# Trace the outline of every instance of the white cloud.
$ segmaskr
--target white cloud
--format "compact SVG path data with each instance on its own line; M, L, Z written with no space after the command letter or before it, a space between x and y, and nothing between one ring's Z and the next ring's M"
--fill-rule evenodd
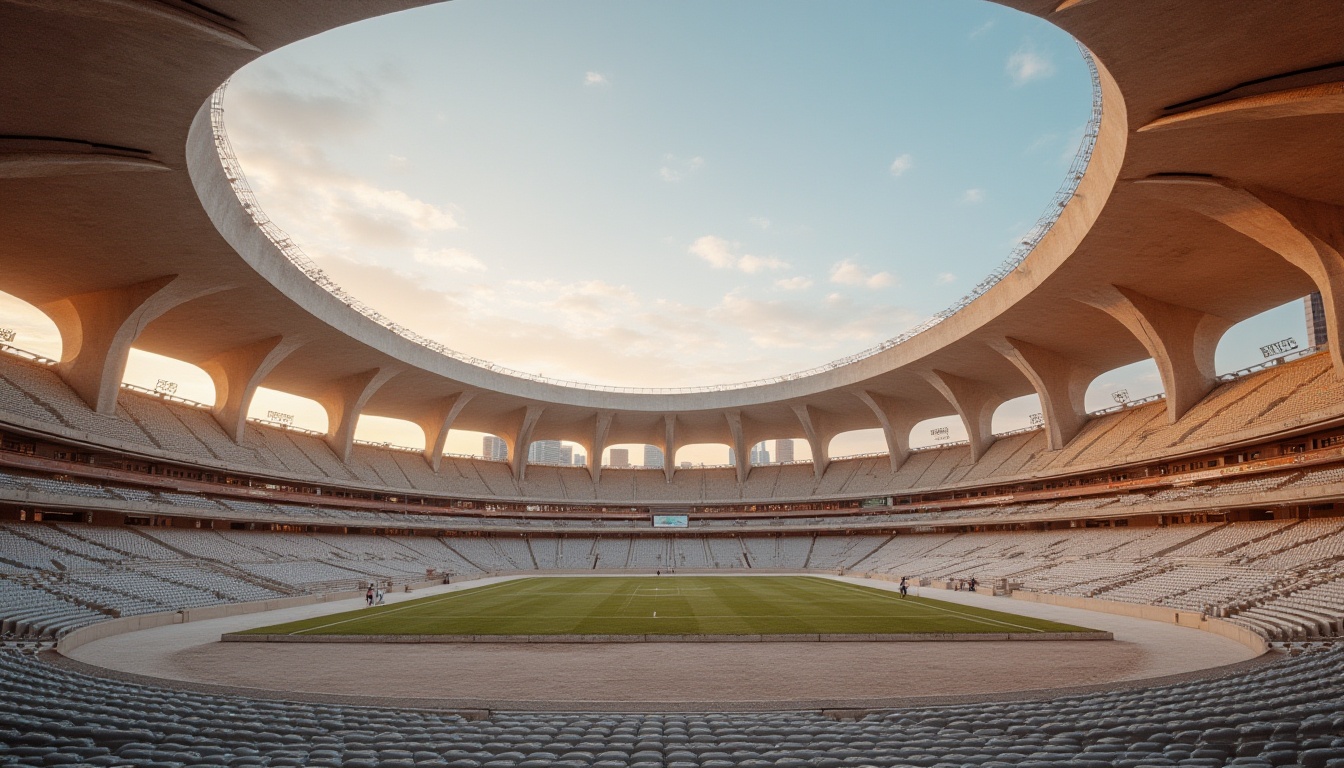
M937 275L936 279L936 283L940 285L948 284L956 281L956 275L948 272L942 272Z
M985 35L995 26L995 20L989 20L974 28L971 32L969 36L972 39L977 39Z
M693 242L689 249L690 253L703 259L716 269L732 268L736 263L737 257L731 253L730 244L725 240L716 236L708 235L699 238Z
M594 71L586 71L584 79L584 85L591 87L604 86L609 85L609 81L605 74Z
M1053 62L1046 56L1027 46L1023 46L1009 56L1006 65L1006 70L1015 86L1020 86L1032 81L1053 75L1055 70Z
M760 300L750 297L740 290L730 291L708 314L711 320L718 325L746 335L754 346L770 349L834 348L838 341L840 348L851 349L873 344L912 325L917 317L904 309L848 299L838 294L831 294L823 303L801 298Z
M746 253L738 261L737 267L743 272L751 274L767 270L774 270L787 269L790 265L774 256L761 257Z
M908 152L897 157L891 164L889 169L892 176L898 177L909 171L913 164L913 158Z
M748 219L749 223L763 230L767 230L771 227L772 223L770 219L762 216L753 216Z
M887 287L895 283L895 277L886 271L869 274L863 267L849 259L845 259L833 265L830 271L830 282L847 285L861 285L874 289Z
M664 164L659 170L659 175L664 181L673 182L680 181L697 171L704 166L705 162L701 156L695 156L688 158L680 158L671 154L664 156Z
M469 252L458 248L449 247L437 249L416 248L411 252L415 262L430 266L437 267L459 272L487 272L487 266L478 258Z
M780 279L775 281L775 286L781 290L792 291L805 290L813 285L813 279L803 276L795 276L795 277Z
M696 239L688 249L690 254L700 257L716 269L736 269L745 273L752 274L768 270L788 269L790 264L776 257L734 253L740 249L740 245L712 235L707 235Z
M982 202L985 197L985 193L983 189L979 188L971 188L964 191L961 197L961 202L967 204L976 204Z

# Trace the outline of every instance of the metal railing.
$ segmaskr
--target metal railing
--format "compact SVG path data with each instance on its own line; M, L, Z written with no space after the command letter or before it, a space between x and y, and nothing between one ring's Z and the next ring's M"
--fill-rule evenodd
M605 392L658 394L704 393L750 388L806 378L864 360L908 341L949 319L987 292L1015 270L1048 233L1074 195L1090 161L1100 129L1102 101L1099 73L1091 53L1079 42L1080 53L1089 70L1092 86L1091 115L1063 183L1050 200L1042 213L1005 260L967 293L950 306L902 333L864 350L809 369L766 378L727 384L683 387L633 387L597 384L549 377L508 368L478 357L459 352L400 325L347 292L310 259L295 242L269 218L259 205L233 150L224 126L224 96L228 81L211 96L211 122L216 149L232 189L257 226L280 252L312 281L354 310L411 342L453 359L493 372L538 383Z

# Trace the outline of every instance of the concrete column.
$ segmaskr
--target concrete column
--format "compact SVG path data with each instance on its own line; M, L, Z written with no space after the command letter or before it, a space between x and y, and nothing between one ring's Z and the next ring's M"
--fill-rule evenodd
M470 391L465 391L441 399L433 408L430 413L418 421L425 435L425 446L424 457L434 472L438 472L441 466L447 436L456 418L473 398L475 393Z
M1135 185L1168 202L1211 218L1263 245L1309 276L1321 296L1329 339L1340 339L1340 323L1344 321L1344 208L1283 194L1272 190L1244 188L1226 179L1190 176L1163 176L1141 180ZM1332 342L1329 346L1336 379L1344 379L1344 345Z
M724 414L730 437L730 445L733 446L737 477L739 484L745 483L751 469L749 453L750 446L747 442L743 427L741 411L737 410L728 410Z
M150 280L115 288L64 297L37 307L55 322L62 339L62 358L57 368L59 375L97 413L113 415L130 348L148 323L181 304L208 294L228 289L229 285L206 286L189 284L173 274Z
M1085 396L1087 388L1098 372L1080 367L1062 355L1013 338L1005 338L991 345L1011 362L1030 380L1040 398L1050 451L1062 449L1081 431L1088 418L1085 406Z
M919 420L898 400L866 391L861 391L854 394L871 409L882 428L888 449L892 474L896 473L909 455L909 439L912 428Z
M824 474L829 463L828 443L831 436L822 430L821 413L811 406L803 404L796 404L793 409L799 420L812 453L815 478L819 481Z
M662 448L664 455L664 469L666 482L671 484L676 470L675 457L678 446L676 431L676 416L671 414L664 414L664 438Z
M967 432L973 461L978 461L993 442L992 419L994 412L1004 400L983 383L967 379L936 370L923 375L947 400L959 414Z
M1214 363L1217 342L1232 323L1227 319L1158 300L1118 286L1111 286L1082 301L1105 311L1125 326L1145 347L1158 366L1165 390L1169 422L1173 424L1217 385Z
M228 436L236 442L241 442L250 405L258 386L281 361L303 345L303 341L275 336L250 344L227 350L200 364L201 368L211 377L215 388L215 403L212 409L214 417Z
M587 467L593 482L595 485L599 482L602 468L602 455L606 448L610 427L615 414L609 411L604 411L596 414L594 421L592 444L584 447L588 448Z
M361 411L369 398L384 384L399 373L401 369L375 368L336 381L317 399L327 412L329 424L326 439L327 443L342 461L349 460L353 442L353 437Z
M518 413L518 426L513 429L511 434L499 435L504 438L509 451L509 463L515 480L522 482L525 478L528 454L528 450L532 441L532 435L536 425L545 410L545 406L532 404L527 406Z

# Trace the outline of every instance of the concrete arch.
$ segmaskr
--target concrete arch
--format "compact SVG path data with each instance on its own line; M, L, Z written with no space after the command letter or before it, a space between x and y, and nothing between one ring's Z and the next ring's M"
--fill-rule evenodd
M887 452L886 432L880 427L844 431L832 436L827 445L828 456L839 457L859 454Z
M49 359L60 359L62 352L62 342L59 330L53 319L35 305L17 296L0 291L0 328L3 332L0 343Z
M1044 427L1048 416L1043 412L1042 398L1034 393L1005 401L996 408L992 417L992 430L995 435L1036 427Z
M946 415L920 420L912 426L907 439L911 449L923 448L968 441L968 435L964 421L959 415ZM946 430L945 436L939 431Z
M365 414L360 414L353 434L353 439L367 442L382 443L425 451L427 434L421 426L409 420Z
M123 378L123 383L144 389L158 391L212 407L217 401L217 389L210 375L204 368L185 361L133 348L128 353L126 369Z
M325 433L329 426L327 410L318 402L310 398L278 390L258 387L246 414L246 418L287 424L304 429Z
M733 448L730 444L722 442L698 442L678 446L674 459L675 465L679 467L684 460L693 466L706 465L721 465L734 463L730 460L729 454Z
M1161 374L1156 362L1151 358L1138 361L1101 373L1089 382L1084 399L1085 407L1089 413L1107 409L1123 403L1163 394ZM1120 399L1115 396L1124 393L1124 398Z
M1306 315L1306 298L1289 302L1246 319L1230 327L1219 340L1215 353L1215 370L1218 376L1262 364L1267 360L1295 350L1302 350L1312 345ZM1276 343L1292 339L1292 343L1273 347ZM1262 346L1271 348L1262 352Z

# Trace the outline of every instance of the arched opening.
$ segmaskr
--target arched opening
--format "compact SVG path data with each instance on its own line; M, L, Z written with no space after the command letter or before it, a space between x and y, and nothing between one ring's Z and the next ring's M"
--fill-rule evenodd
M1307 309L1305 300L1296 300L1246 319L1228 329L1219 341L1215 355L1215 370L1219 375L1244 370L1301 350L1311 346L1306 317Z
M964 441L968 439L965 427L960 417L956 415L949 415L920 421L911 430L909 445L911 449L925 448Z
M449 456L466 457L478 457L505 462L508 458L507 446L501 437L488 433L469 430L450 429L445 440L444 453Z
M528 449L527 464L532 465L565 466L585 465L586 460L583 447L573 442L557 440L537 440L529 444Z
M996 410L992 418L991 433L1000 434L1044 426L1043 410L1039 396L1034 393L1003 402Z
M258 387L253 397L247 418L275 425L296 427L325 434L329 428L326 410L320 404L313 400L281 391Z
M424 451L426 439L422 428L414 423L400 419L360 414L354 434L354 440L370 443L385 444L389 446Z
M122 378L123 383L144 391L187 400L206 406L214 405L216 395L213 381L205 371L194 365L176 359L132 348L129 352L125 371Z
M605 447L602 458L602 466L613 468L628 468L644 466L646 445L642 444L616 444Z
M62 344L59 332L54 322L34 306L8 293L0 292L0 344L53 360L60 360Z
M828 446L828 453L832 460L858 455L877 453L886 453L888 449L884 431L880 428L868 428L870 429L855 430L841 433L832 438ZM807 453L810 459L810 450L805 441L800 441Z
M733 464L729 457L731 449L727 444L719 443L698 443L679 446L676 452L675 458L678 468L688 468L702 466L725 466Z
M1156 362L1149 358L1103 373L1092 381L1085 396L1085 408L1089 413L1107 409L1122 404L1161 394L1165 391Z

